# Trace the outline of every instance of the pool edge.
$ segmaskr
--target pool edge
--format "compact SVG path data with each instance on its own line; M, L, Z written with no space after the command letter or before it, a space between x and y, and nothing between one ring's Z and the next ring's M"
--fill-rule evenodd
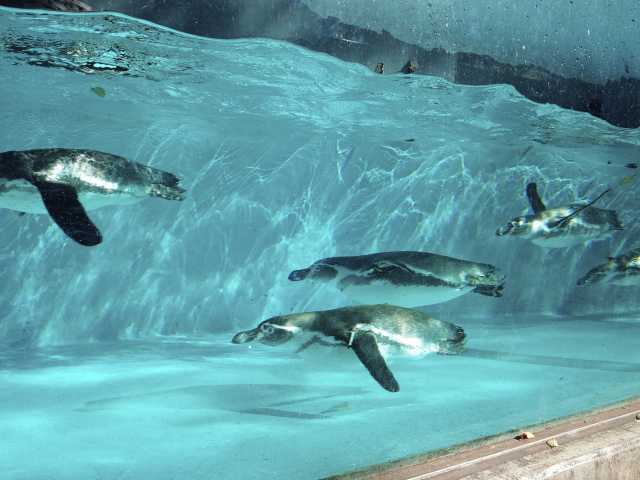
M333 480L421 480L540 479L568 480L575 479L619 480L629 478L640 479L640 465L634 461L640 454L640 423L636 419L636 415L640 415L640 398L635 398L603 408L528 428L536 436L528 440L515 440L513 432L478 440L451 448L392 462L345 474L329 477ZM559 446L552 448L548 443L552 440L557 441Z

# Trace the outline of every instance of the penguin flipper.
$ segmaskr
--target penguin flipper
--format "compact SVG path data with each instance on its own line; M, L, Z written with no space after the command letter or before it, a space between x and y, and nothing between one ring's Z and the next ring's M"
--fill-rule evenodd
M75 241L85 246L94 246L102 242L102 235L98 229L89 218L84 208L78 198L77 191L72 187L64 184L42 181L33 181L32 183L38 188L44 204L49 214L54 221L64 232L67 235Z
M391 392L399 392L399 386L393 374L388 367L379 350L375 336L371 332L355 331L350 346L374 379L385 389Z
M549 228L553 228L561 226L569 221L578 214L582 211L596 203L598 200L611 191L610 187L603 192L599 195L592 201L575 209L573 212L557 221L549 224ZM608 210L609 214L609 221L613 226L615 230L625 230L622 224L618 218L616 212L612 210Z
M406 274L416 274L408 267L400 262L388 260L380 260L372 264L367 276L374 276L380 274L386 274L392 271L402 272Z
M526 194L534 214L537 214L541 212L546 210L546 207L542 201L537 191L537 187L536 183L529 183L526 188Z

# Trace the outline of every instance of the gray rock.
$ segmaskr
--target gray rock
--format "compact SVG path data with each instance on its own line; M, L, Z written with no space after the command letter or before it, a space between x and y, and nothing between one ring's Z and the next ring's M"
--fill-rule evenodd
M18 8L41 9L46 9L71 12L88 12L94 10L88 4L80 0L0 0L0 5L9 7Z

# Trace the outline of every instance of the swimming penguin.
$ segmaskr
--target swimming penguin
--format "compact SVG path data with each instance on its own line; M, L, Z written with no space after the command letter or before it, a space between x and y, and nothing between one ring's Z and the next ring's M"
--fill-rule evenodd
M526 190L527 196L534 214L517 217L495 231L497 236L512 235L521 237L530 240L537 245L549 248L563 248L595 240L601 240L611 235L614 231L622 230L623 226L615 211L598 208L591 206L610 190L607 190L590 203L574 203L567 206L547 209L537 192L537 187L535 183L529 183Z
M298 352L316 344L323 346L340 346L352 349L374 379L385 389L392 392L399 392L399 385L387 365L382 353L393 353L390 350L409 355L418 356L434 352L449 354L461 353L464 348L465 334L462 328L450 323L434 319L419 311L388 305L368 305L278 316L270 318L262 322L254 329L237 333L231 341L236 344L258 341L267 345L278 346L292 341L299 345Z
M577 285L580 286L591 285L599 283L607 283L618 286L640 286L640 248L637 248L616 257L609 257L607 262L592 269L584 276L578 280Z
M0 207L27 213L48 213L60 228L75 241L86 246L94 246L102 241L101 233L88 217L86 211L109 205L118 205L134 203L145 197L152 196L172 200L183 200L185 191L179 185L180 179L173 174L130 161L118 156L93 150L61 149L40 149L23 151L11 151L0 153Z
M334 284L344 294L361 303L386 303L406 307L414 307L444 302L471 292L494 297L502 296L505 278L496 267L488 264L472 262L427 252L403 251L395 251L356 256L334 257L318 260L309 267L291 272L288 278L292 281L310 279Z

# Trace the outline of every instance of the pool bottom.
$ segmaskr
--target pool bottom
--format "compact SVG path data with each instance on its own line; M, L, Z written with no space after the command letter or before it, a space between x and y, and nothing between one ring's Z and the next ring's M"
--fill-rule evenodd
M460 356L431 356L421 359L397 359L389 363L401 386L400 393L385 392L373 381L351 352L319 347L297 355L264 346L251 348L229 344L230 335L198 339L160 339L156 341L95 344L2 354L0 378L0 467L8 479L186 478L195 479L320 478L447 447L528 425L538 424L633 397L640 393L640 354L636 347L640 324L635 318L574 318L526 316L458 319L469 335L468 352Z

